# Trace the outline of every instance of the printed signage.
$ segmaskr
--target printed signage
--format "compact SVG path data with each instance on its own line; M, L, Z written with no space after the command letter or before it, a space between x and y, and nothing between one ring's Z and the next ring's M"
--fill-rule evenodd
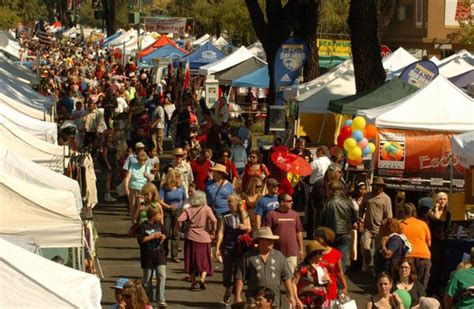
M386 45L381 45L381 55L382 59L388 56L392 53L391 49Z
M422 60L413 63L404 69L400 75L400 79L420 89L424 88L427 85L437 76L439 75L439 71L437 66L432 62L428 60Z
M170 18L156 17L144 18L145 28L146 32L169 33L177 33L183 35L186 31L186 23L187 19L182 17Z
M403 188L409 190L429 191L435 189L445 189L449 188L450 175L451 133L437 132L413 131L386 129L378 129L376 165L378 175L394 179L405 180L403 181L392 181L391 187ZM455 191L463 191L465 170L456 156L453 156L453 187Z
M332 56L347 57L351 57L352 54L351 49L351 44L350 40L343 40L321 39L317 39L318 53L321 56Z
M285 87L293 85L307 59L308 48L304 42L300 39L293 37L286 40L277 51L275 61L274 76L276 97L275 102L276 105L284 105L283 92Z

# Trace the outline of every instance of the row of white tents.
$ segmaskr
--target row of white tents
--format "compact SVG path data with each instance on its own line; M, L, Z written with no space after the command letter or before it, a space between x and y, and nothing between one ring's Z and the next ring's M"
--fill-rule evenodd
M80 250L84 245L83 223L80 214L83 204L80 188L77 181L63 175L68 158L66 148L57 144L57 125L51 121L50 110L53 100L37 93L30 86L36 77L0 54L0 194L1 198L0 213L0 286L2 293L0 300L0 307L5 308L21 307L36 308L100 308L101 293L100 282L97 277L51 261L40 255L32 253L16 245L21 243L21 239L33 239L41 249L58 248L74 248L77 261L81 260Z

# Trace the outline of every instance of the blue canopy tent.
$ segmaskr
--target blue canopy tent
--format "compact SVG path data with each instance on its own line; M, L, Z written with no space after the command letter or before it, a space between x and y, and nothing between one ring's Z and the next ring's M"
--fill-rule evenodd
M260 68L231 82L233 87L251 87L264 88L268 88L270 82L269 77L268 66L264 66Z
M223 52L208 41L208 42L201 46L201 47L190 54L180 59L180 63L187 63L189 60L189 65L191 70L196 70L200 67L216 61L220 59L225 57L224 51Z
M181 50L175 47L168 44L157 49L151 53L143 57L140 61L142 63L152 64L152 59L166 58L171 59L176 59L185 56L185 53Z
M118 31L114 34L110 36L105 39L102 45L104 46L108 46L109 43L116 38L122 34L123 32L119 30L120 31Z

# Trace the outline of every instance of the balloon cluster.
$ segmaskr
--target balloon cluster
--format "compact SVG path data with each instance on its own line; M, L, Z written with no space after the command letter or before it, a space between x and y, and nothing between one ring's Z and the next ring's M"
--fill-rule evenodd
M344 125L341 129L337 139L338 146L346 151L348 162L351 166L356 166L362 163L362 157L372 154L375 150L375 144L368 140L375 138L377 131L376 127L373 125L366 125L366 120L362 117L358 116L356 117L345 121Z

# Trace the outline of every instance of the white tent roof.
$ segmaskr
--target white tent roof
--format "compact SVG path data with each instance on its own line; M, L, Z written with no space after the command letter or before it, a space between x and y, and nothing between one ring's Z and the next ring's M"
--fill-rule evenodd
M59 248L82 247L82 224L80 216L75 206L75 198L72 192L42 187L15 177L1 170L0 173L0 195L2 198L2 203L0 206L0 234L15 235L33 237L42 248Z
M221 36L219 38L212 42L212 44L220 49L223 47L224 47L229 44L228 41Z
M9 39L7 45L3 47L0 47L0 49L9 54L17 58L18 60L20 57L20 52L21 48L18 42Z
M127 42L136 37L137 37L137 30L133 29L130 29L111 41L106 45L111 46L117 46L121 45L125 42L127 45Z
M192 45L196 46L197 45L201 46L202 45L206 43L206 42L210 40L211 36L210 35L206 33L206 34L197 39L192 42Z
M204 75L210 75L219 72L236 65L255 56L243 46L237 50L233 53L217 61L204 66L200 67L199 74Z
M297 97L296 100L303 103L299 107L299 113L313 113L324 114L328 112L327 110L330 100L336 99L355 94L356 92L354 74L352 70L348 70L338 78L311 90Z
M429 60L436 64L437 65L438 65L442 62L441 61L438 57L434 56L432 56Z
M0 144L0 170L19 179L33 184L45 188L62 190L71 192L74 196L75 200L75 206L79 214L83 206L81 193L79 185L77 181L59 173L53 171L32 161L25 158L26 154L18 154Z
M38 120L44 120L49 121L51 120L51 116L45 112L43 111L38 110L23 104L3 94L0 89L0 104L7 105L12 108L21 113Z
M0 144L16 153L23 154L26 158L46 167L54 171L62 174L66 163L66 159L64 153L66 151L64 147L56 145L40 140L21 129L4 117L0 115Z
M0 299L0 307L5 308L86 308L90 309L95 308L101 308L100 302L102 295L100 281L96 276L70 268L29 252L0 238L0 270L2 274L0 281L0 288L2 292L2 296Z
M26 237L13 235L8 235L0 234L0 238L5 240L15 245L40 256L44 256L42 250L34 239L30 237Z
M439 64L438 65L440 75L441 75L447 78L453 77L464 73L470 71L474 69L474 57L470 57L466 55L467 56L457 56L451 59L450 61Z
M363 115L370 119L375 119L375 123L377 127L436 131L459 132L474 130L474 100L465 94L457 87L442 76L438 76L429 84L424 88L398 101L388 105L377 108L365 110L360 110L358 114Z
M21 82L15 77L10 74L5 73L5 71L0 70L0 92L9 97L23 104L43 112L46 109L50 108L53 103L53 98L41 95L30 87Z
M464 166L468 168L474 165L474 131L470 131L465 133L453 136L451 145L453 153L459 157L460 163Z
M33 73L33 72L26 68L13 62L3 54L0 54L0 67L3 73L7 73L11 76L14 77L25 84L29 85L33 84L38 83L38 79Z
M464 49L456 53L449 56L449 57L442 59L441 59L439 64L441 65L448 62L452 61L454 58L461 57L465 57L472 58L474 57L471 53Z
M18 111L6 104L0 99L0 115L4 116L18 127L39 139L48 142L52 144L57 144L57 135L58 135L56 123L47 122L39 120L24 114Z
M418 60L417 58L416 58L407 51L404 48L400 47L391 54L382 60L384 69L388 72L392 72L397 71Z
M138 45L137 47L138 42L138 38L137 36L132 39L126 43L125 48L125 52L126 54L130 54L136 52L138 49ZM147 34L145 35L140 37L141 45L141 49L144 49L155 42L156 41L151 34Z

